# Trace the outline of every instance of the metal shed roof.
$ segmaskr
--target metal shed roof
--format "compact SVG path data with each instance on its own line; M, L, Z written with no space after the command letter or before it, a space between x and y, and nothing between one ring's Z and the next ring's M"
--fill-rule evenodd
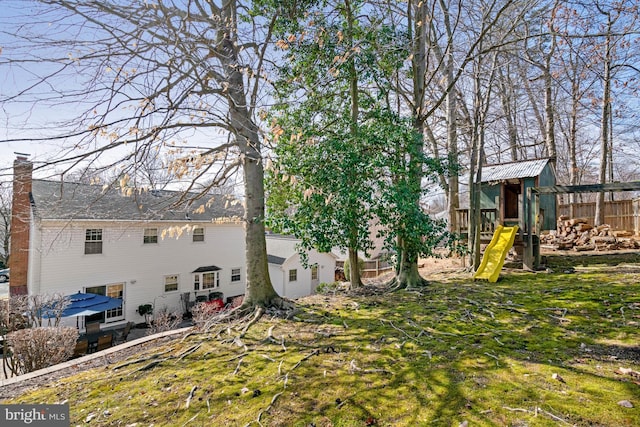
M550 159L536 159L532 160L526 160L501 164L484 166L482 170L482 178L481 182L492 182L505 180L535 177L541 174L544 168L548 163Z

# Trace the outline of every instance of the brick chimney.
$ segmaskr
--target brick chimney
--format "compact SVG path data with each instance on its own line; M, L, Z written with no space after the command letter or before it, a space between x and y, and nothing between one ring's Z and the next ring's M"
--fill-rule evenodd
M13 192L11 222L11 234L9 264L10 272L10 283L9 290L10 296L22 295L26 295L28 291L27 283L28 277L29 249L31 209L30 194L32 190L32 178L33 164L28 160L27 155L19 154L14 162L14 169Z

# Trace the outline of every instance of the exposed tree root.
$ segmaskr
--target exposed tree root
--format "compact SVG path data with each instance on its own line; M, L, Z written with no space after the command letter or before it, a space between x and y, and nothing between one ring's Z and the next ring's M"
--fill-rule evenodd
M173 350L173 348L172 348L163 352L150 355L150 356L129 361L120 364L112 368L115 371L134 364L135 364L147 362L151 360L157 359L162 355L167 353Z
M264 308L262 307L257 307L255 310L253 317L245 326L241 332L239 336L241 338L245 336L250 327L256 323L262 316L264 313Z
M170 359L171 358L164 358L162 359L158 359L151 362L143 366L136 370L129 373L129 375L130 375L137 372L146 371L154 368L163 362L164 362Z
M203 343L200 343L196 344L191 347L183 352L178 356L178 360L182 360L183 359L190 354L194 352L198 349L199 349L202 344Z
M259 426L262 426L261 420L263 415L271 410L277 400L284 392L287 386L288 378L289 374L299 367L304 362L314 356L320 354L320 350L316 349L309 354L305 356L300 360L287 372L283 376L283 391L278 392L272 397L271 401L267 407L259 412L257 417L255 421L250 422L244 426L247 427L251 425L256 422ZM279 375L282 375L281 368L282 360L279 367Z
M395 277L393 279L385 284L385 286L390 293L395 292L402 290L421 290L428 286L429 282L425 279L421 277L417 279L411 280L401 280Z
M198 387L197 386L193 386L186 400L185 404L185 408L188 409L190 405L190 403L193 398Z

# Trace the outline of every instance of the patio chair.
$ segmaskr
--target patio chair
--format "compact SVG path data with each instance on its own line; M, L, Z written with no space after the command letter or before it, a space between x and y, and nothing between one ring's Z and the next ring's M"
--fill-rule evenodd
M122 343L126 342L128 336L134 324L133 322L128 322L122 331L118 331L116 336L115 338L115 342L119 342Z
M92 323L88 323L85 325L86 333L87 335L94 334L96 334L100 332L100 323L98 322L90 322Z
M100 351L111 347L113 343L113 336L111 335L103 335L98 338L98 340L96 350L96 351Z
M88 340L84 339L86 340L83 340L77 341L75 346L74 351L72 356L73 358L82 356L88 353Z

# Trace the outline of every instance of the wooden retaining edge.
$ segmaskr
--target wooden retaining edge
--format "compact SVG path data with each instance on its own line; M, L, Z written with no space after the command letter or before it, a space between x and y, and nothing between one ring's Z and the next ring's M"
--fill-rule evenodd
M114 346L107 349L74 359L55 365L25 374L7 379L0 380L0 387L17 383L52 373L64 369L80 365L85 362L89 361L138 345L157 339L182 333L185 333L191 330L193 326L167 331L156 334L143 337Z

